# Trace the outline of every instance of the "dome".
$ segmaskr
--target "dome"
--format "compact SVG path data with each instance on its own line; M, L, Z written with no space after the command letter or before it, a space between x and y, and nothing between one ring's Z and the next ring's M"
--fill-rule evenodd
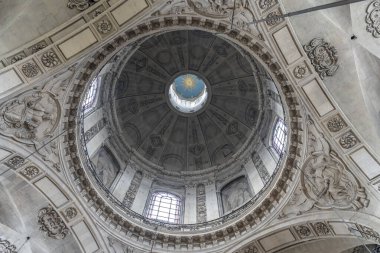
M117 133L125 144L144 159L169 171L197 171L220 165L235 157L256 129L259 122L263 104L260 98L261 89L254 65L247 60L241 50L231 43L210 33L198 31L179 31L166 33L148 39L137 48L126 62L122 69L113 94L109 98L114 100L114 107L115 111L111 120L115 123Z
M221 36L200 30L176 30L145 37L115 53L93 78L82 100L82 133L86 138L82 147L85 163L95 182L115 207L145 223L169 226L180 224L202 225L204 229L235 218L253 205L270 184L283 161L282 157L286 148L287 132L284 120L284 111L278 91L271 77L257 60L236 44ZM94 125L95 117L99 121L93 131L88 125Z

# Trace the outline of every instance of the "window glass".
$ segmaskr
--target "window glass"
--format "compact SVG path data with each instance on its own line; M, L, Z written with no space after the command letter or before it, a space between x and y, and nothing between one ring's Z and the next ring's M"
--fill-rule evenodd
M181 199L178 197L172 194L164 192L157 192L152 195L148 209L147 216L149 218L165 222L174 223L180 223L180 215Z
M276 123L274 132L272 140L272 145L277 154L281 156L284 152L287 136L287 128L285 125L283 120L279 118Z

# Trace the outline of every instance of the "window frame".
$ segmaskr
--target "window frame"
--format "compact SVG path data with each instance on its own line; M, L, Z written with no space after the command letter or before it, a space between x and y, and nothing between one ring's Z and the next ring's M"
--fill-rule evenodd
M173 224L179 224L183 223L183 206L184 202L182 197L174 193L169 192L161 190L159 190L151 193L146 204L145 218L146 217L153 220L155 220L161 222ZM160 212L162 201L163 198L168 197L168 196L177 200L177 202L175 205L178 209L173 212L172 211L172 201L170 201L170 205L169 203L165 203L163 204L169 204L169 206L170 207L162 207L165 209L169 209L169 213L163 212L169 216L160 216ZM156 197L159 195L165 195L167 196L162 196L159 201L158 208L154 209L157 207ZM174 215L174 218L171 218L170 215ZM153 214L155 210L156 212L157 210L157 214ZM160 217L164 218L160 220ZM175 221L170 221L173 220Z
M287 144L288 130L284 120L282 118L278 117L274 126L273 131L271 138L271 146L275 153L280 157L282 157L285 152L286 144ZM281 132L279 136L278 131L282 131Z
M99 85L101 81L101 77L99 75L92 80L90 85L85 94L85 96L82 105L82 109L84 112L86 114L90 112L94 109L97 102L98 93L99 89Z

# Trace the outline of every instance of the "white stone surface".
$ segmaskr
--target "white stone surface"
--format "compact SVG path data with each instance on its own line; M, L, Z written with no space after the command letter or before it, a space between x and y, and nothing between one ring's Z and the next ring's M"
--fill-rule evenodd
M123 201L124 197L128 190L132 180L135 172L131 167L130 165L127 165L126 169L124 170L122 175L116 185L113 191L113 194L118 200Z
M284 230L282 231L281 231L266 237L258 241L260 242L260 243L266 251L268 251L272 249L274 249L284 244L289 243L295 241L295 237L294 236L290 231L291 230Z
M380 165L371 155L364 147L356 151L350 155L353 160L357 165L366 175L370 180L380 174Z
M22 79L21 79L15 71L14 69L11 69L5 72L1 73L0 74L0 94L14 87L23 83Z
M108 133L106 128L104 128L96 134L87 144L87 149L89 157L92 157L108 136Z
M78 53L87 48L93 44L97 42L97 40L90 28L87 28L82 31L76 34L69 39L58 45L58 46L65 57L67 59L68 59L74 56Z
M34 183L39 190L56 206L54 207L60 207L67 203L69 201L68 199L62 192L49 178L45 177Z
M135 199L131 208L134 211L140 214L144 214L143 213L150 190L152 184L152 180L151 178L143 177L139 188L135 197Z
M276 42L284 57L288 64L291 64L297 60L302 56L296 44L295 43L293 38L289 31L288 27L286 26L281 29L273 34L273 36Z
M191 224L196 223L196 214L197 210L196 205L196 187L187 187L186 189L185 206L184 219L184 223L189 224ZM207 203L207 198L206 201Z
M126 1L111 12L118 24L121 25L123 24L136 15L141 11L147 7L148 7L148 5L145 0L128 0L130 1Z
M264 186L264 184L252 160L250 159L248 163L245 166L246 171L248 176L248 179L250 183L255 194L257 194Z
M316 80L315 79L310 82L302 87L308 97L320 116L324 116L325 115L329 112L333 110L334 110L334 108L324 92L323 91Z
M103 118L103 109L101 108L99 109L98 109L85 116L84 123L83 128L84 126L84 132L85 132L91 128L93 126L101 119Z
M75 235L79 241L82 247L86 253L91 253L96 251L100 248L99 247L94 238L88 227L84 221L81 221L81 222L73 226L72 227L73 230Z
M218 205L217 194L215 184L207 184L209 185L205 185L206 197L207 218L207 220L211 220L219 218L219 210Z

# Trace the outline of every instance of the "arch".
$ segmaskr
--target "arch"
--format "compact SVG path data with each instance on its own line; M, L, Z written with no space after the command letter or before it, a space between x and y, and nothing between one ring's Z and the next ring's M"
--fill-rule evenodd
M148 207L146 211L146 216L151 219L158 220L165 222L179 224L183 219L183 202L182 198L175 194L163 191L156 191L151 194L149 199L149 203Z

